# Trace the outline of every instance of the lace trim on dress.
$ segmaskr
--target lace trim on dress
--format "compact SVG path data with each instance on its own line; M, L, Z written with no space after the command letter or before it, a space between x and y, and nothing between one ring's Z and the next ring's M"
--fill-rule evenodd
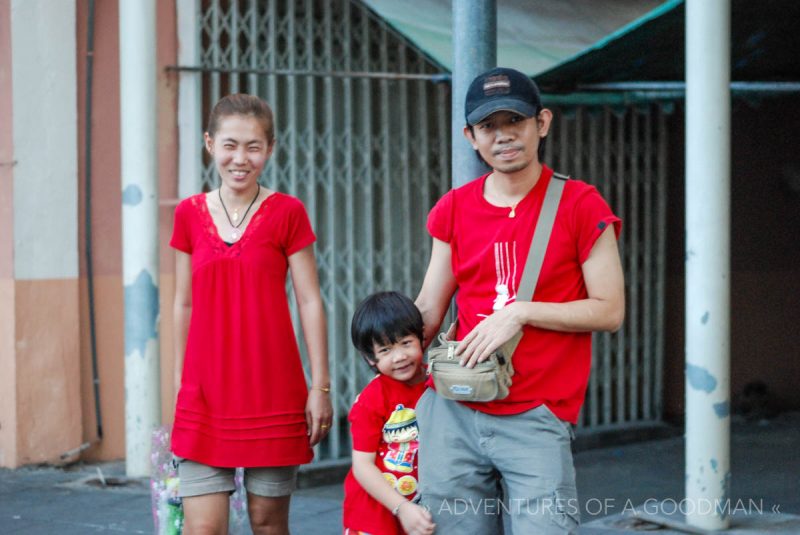
M245 229L242 236L236 243L241 244L240 247L245 245L246 242L249 241L252 235L256 231L258 227L268 214L266 211L267 205L272 203L272 200L278 193L273 191L262 201L255 213L254 213L250 222ZM250 232L251 227L254 229Z
M205 193L201 193L192 197L192 204L201 216L201 225L206 234L207 239L209 239L211 243L215 253L217 253L223 250L220 244L221 240L213 220L207 206Z
M203 193L195 195L192 199L193 206L200 212L202 220L202 226L207 236L211 241L213 248L216 253L223 253L235 249L237 245L242 246L247 242L265 217L264 211L267 205L278 192L273 192L266 198L261 203L252 217L239 240L228 245L220 235L208 208L206 200L206 194Z

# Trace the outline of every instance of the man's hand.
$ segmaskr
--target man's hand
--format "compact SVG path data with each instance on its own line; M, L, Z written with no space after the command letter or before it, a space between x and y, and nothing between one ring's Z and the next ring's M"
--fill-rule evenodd
M519 306L516 302L508 305L500 310L496 311L481 322L463 339L456 350L456 355L460 355L460 364L472 369L477 363L485 361L496 349L519 333L524 324Z

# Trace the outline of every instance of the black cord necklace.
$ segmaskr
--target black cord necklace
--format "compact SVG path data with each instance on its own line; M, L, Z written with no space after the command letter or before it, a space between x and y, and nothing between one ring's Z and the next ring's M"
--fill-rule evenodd
M240 221L236 224L232 221L221 195L221 186L218 190L218 196L229 224L232 228L231 239L235 242L240 236L239 229L244 222L250 210L259 196L260 194L260 184L257 184L257 191L256 195L248 206Z

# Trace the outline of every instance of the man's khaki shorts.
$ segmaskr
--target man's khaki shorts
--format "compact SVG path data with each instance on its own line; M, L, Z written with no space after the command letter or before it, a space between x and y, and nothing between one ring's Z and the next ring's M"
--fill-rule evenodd
M179 497L190 497L223 492L233 493L235 489L235 469L209 466L175 456L175 462L177 463L179 480ZM282 467L270 467L248 468L244 469L244 484L248 493L266 497L280 497L290 495L296 488L298 466L284 466Z

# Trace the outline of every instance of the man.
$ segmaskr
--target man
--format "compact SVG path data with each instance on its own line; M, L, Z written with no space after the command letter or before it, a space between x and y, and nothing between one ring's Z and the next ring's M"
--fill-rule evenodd
M496 68L478 76L471 84L466 97L464 136L493 171L445 194L428 214L428 229L434 239L430 263L416 303L422 313L427 343L436 335L456 289L458 354L464 366L472 367L521 330L524 334L513 356L515 374L508 398L483 404L446 400L429 387L417 405L421 441L419 469L422 503L430 509L439 534L502 534L502 514L514 534L575 533L580 520L570 443L589 378L592 331L617 331L624 317L624 280L616 241L621 223L594 187L577 180L566 181L534 296L516 296L543 197L554 172L540 162L541 146L551 124L552 112L542 107L538 90L530 78L513 69Z

